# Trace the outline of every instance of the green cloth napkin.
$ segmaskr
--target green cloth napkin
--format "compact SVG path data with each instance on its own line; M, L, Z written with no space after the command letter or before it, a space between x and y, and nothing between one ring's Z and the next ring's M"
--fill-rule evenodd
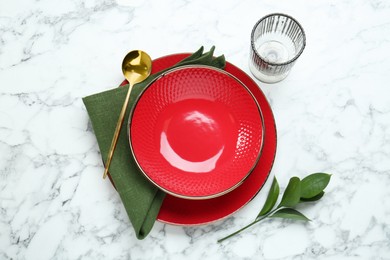
M158 189L147 180L140 171L135 162L130 150L127 133L127 123L125 122L122 127L117 146L111 164L109 171L115 186L119 194L134 229L138 239L142 239L146 237L152 228L164 199L165 193ZM116 124L128 89L128 85L82 98L90 118L102 157L106 160L108 152L115 129ZM216 58L213 57L214 48L213 46L209 52L203 53L203 46L200 49L174 66L175 67L194 64L207 65L223 69L225 66L225 59L223 55ZM149 83L164 71L149 76L144 82L136 84L133 88L125 117L128 118L130 109L134 104L135 100Z

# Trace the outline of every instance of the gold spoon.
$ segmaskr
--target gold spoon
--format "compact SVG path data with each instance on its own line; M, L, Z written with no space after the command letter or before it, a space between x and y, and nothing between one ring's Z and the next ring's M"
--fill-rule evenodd
M130 94L132 89L135 84L141 82L147 78L150 74L152 66L152 60L148 54L140 50L135 50L128 53L125 57L122 63L122 71L125 77L129 83L129 88L123 105L121 110L112 141L105 166L105 169L103 177L105 179L107 175L116 146L122 125L123 125L125 113L129 102Z

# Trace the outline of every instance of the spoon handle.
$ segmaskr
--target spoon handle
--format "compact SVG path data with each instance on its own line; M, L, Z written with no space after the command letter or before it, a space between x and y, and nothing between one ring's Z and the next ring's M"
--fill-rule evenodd
M104 180L107 176L108 172L112 159L117 143L119 136L124 120L124 118L129 101L130 95L133 85L132 83L129 83L129 87L126 96L125 100L122 107L116 127L107 158L105 165L105 169L103 177Z

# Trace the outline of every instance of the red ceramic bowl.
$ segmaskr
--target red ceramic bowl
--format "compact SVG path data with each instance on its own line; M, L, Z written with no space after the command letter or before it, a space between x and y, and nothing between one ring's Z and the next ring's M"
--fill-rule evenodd
M236 78L225 71L205 66L185 66L164 73L148 85L137 100L129 120L129 138L131 150L138 165L147 178L159 188L174 196L190 199L203 199L212 198L225 194L239 186L255 167L261 152L263 141L263 120L260 108L249 90Z

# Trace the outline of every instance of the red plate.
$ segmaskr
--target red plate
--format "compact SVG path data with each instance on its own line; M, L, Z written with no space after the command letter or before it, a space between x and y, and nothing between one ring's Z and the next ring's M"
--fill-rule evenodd
M223 70L204 66L186 66L171 70L163 74L147 86L137 101L130 117L129 136L130 145L135 159L141 170L148 179L162 190L174 196L190 199L205 199L214 198L227 193L239 186L254 168L260 155L263 138L263 124L262 117L258 104L248 89L232 75Z
M232 214L247 204L252 199L256 196L264 184L272 168L275 156L277 140L275 123L273 113L267 100L262 92L254 81L244 72L237 67L227 62L225 70L233 75L246 85L255 97L261 109L264 122L264 139L262 153L258 163L249 176L240 186L227 194L216 198L205 200L191 200L183 199L169 195L166 196L162 205L157 219L162 222L177 225L195 225L206 224L226 217ZM159 58L153 61L152 74L164 69L169 68L191 54L174 54ZM125 80L121 85L128 84Z

